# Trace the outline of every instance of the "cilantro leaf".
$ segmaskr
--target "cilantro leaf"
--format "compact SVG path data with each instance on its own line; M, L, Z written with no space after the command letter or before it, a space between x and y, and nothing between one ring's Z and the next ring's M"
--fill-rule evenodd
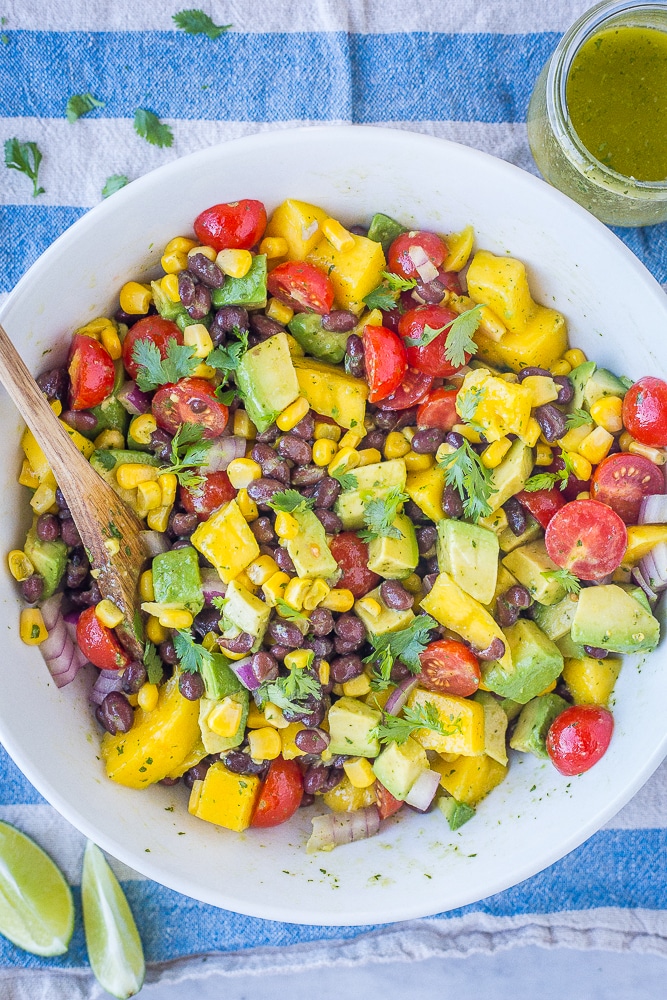
M33 198L45 192L44 188L38 186L38 174L42 156L36 142L20 142L17 137L5 140L4 147L4 154L5 166L9 169L15 169L27 176L33 182Z
M400 530L392 524L404 502L410 498L397 487L388 491L384 498L374 498L367 502L364 508L364 522L367 529L357 533L365 542L380 537L398 538L402 537Z
M193 673L200 673L203 665L212 663L212 654L201 645L195 642L189 631L178 629L173 636L173 643L182 671Z
M178 28L189 34L195 35L200 34L205 34L210 40L215 40L232 27L232 24L220 26L215 24L209 15L198 9L186 9L178 12L171 17Z
M417 705L413 708L404 708L402 718L384 713L382 721L375 729L372 734L385 745L394 742L402 745L417 729L428 729L444 736L451 736L462 731L460 716L455 719L450 716L451 728L447 727L440 718L437 708L432 702L425 702L424 705Z
M328 474L339 482L342 491L346 491L356 489L358 488L358 478L354 474L337 470Z
M171 147L173 143L173 133L169 125L162 123L157 115L150 111L142 108L137 108L134 117L134 129L140 137L146 139L150 144L155 145L161 148L167 147Z
M384 311L391 311L395 308L398 296L391 292L386 285L381 284L364 297L363 301L370 310L377 309Z
M382 273L387 285L391 291L400 293L400 292L409 290L413 288L417 285L417 280L414 278L405 278L392 272L383 271Z
M310 621L309 617L291 606L283 599L279 597L276 600L276 609L280 612L282 617L289 621L299 622L308 622Z
M285 677L279 677L274 681L262 684L259 690L263 704L269 701L284 710L298 711L303 709L305 704L310 696L319 697L321 693L321 686L314 676L307 669L299 668L294 668Z
M464 393L459 392L456 399L456 407L462 420L479 433L483 435L485 428L473 420L478 407L486 392L484 386L477 386L469 389Z
M383 680L388 680L394 661L399 658L412 673L419 673L421 669L419 657L431 640L430 635L432 629L436 628L438 623L430 616L426 614L421 614L414 619L409 626L399 631L370 636L370 642L374 650L363 662L373 662L380 666L380 675Z
M476 354L477 346L472 336L478 329L481 319L480 314L485 305L481 304L462 313L451 323L447 337L444 354L447 361L457 368L462 366L466 363L465 354Z
M227 604L228 598L219 595L213 597L211 603L222 613L224 612L224 608Z
M202 440L203 430L200 424L182 423L172 441L171 450L171 464L164 469L164 473L172 473L176 475L181 485L192 490L201 485L204 479L201 475L193 475L190 470L208 465L209 451L212 445L212 440Z
M143 662L146 669L148 682L152 684L159 684L163 675L163 668L161 659L154 644L146 641L143 658Z
M219 347L210 352L206 359L206 363L222 372L225 377L237 369L242 356L247 349L247 332L245 338L245 345L240 341L236 341L224 347Z
M546 579L556 581L564 588L567 594L578 594L581 589L581 585L578 579L569 571L565 569L543 571L541 575Z
M552 488L559 477L557 473L553 472L540 473L530 477L524 485L523 490L527 492L534 492L542 490L548 490Z
M450 454L445 456L438 464L444 469L446 485L455 488L463 503L464 515L476 522L483 516L488 516L492 511L488 502L492 493L496 492L491 483L491 471L484 466L468 441L464 439L463 445Z
M91 112L96 108L105 107L105 102L97 100L90 92L80 94L74 94L68 99L66 107L66 115L67 119L70 123L74 123L81 117Z
M304 498L297 490L291 489L287 489L282 491L275 493L268 505L275 511L280 511L290 513L301 513L307 510L311 510L315 506L315 502L314 498Z
M243 393L235 386L225 388L224 386L220 385L215 390L215 395L218 400L226 406L230 406L231 404L236 398L243 399Z
M592 419L589 413L581 409L576 409L567 415L566 420L566 426L568 430L584 425L593 423Z
M182 378L191 376L200 363L200 359L194 356L194 347L178 344L175 338L170 338L167 347L166 357L163 359L159 350L153 342L147 339L137 339L133 345L132 359L140 367L135 380L141 390L147 392L165 384L174 383Z
M101 193L103 198L107 198L108 197L129 183L128 177L126 175L114 174L107 178L107 179Z

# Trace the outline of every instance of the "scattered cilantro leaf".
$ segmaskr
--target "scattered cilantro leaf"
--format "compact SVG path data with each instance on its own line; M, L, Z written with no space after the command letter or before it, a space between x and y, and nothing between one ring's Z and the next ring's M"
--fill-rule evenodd
M552 488L559 477L557 473L553 472L540 473L530 477L524 485L523 490L527 492L534 492L542 490L548 490Z
M390 290L398 293L412 289L417 285L417 280L414 278L405 278L392 272L383 271L382 274Z
M163 359L157 346L148 339L137 339L133 347L132 359L140 367L136 377L136 383L142 391L148 392L162 385L176 382L182 378L191 376L200 363L200 359L194 356L194 347L178 344L175 338L170 338L167 347L166 357Z
M451 486L457 491L463 503L464 515L476 522L483 516L487 516L492 512L488 501L492 493L496 492L491 483L491 471L486 468L468 441L464 439L463 445L439 462L440 467L444 469L446 485Z
M143 138L151 144L162 148L167 147L171 147L173 143L173 133L169 125L162 123L157 115L150 111L142 108L137 108L134 117L134 128L138 135Z
M301 513L312 509L315 504L314 498L304 498L297 490L291 489L287 489L276 493L268 504L274 511L280 511L288 513Z
M436 628L438 623L430 616L426 614L421 614L414 619L409 626L399 631L370 636L370 642L374 650L363 662L374 662L380 666L380 675L383 680L388 680L394 661L399 658L412 673L418 673L421 669L419 657L431 640L430 635L432 629Z
M395 308L398 296L391 292L386 285L381 284L364 297L363 301L370 310L377 309L384 311L391 311Z
M424 347L431 343L435 338L448 329L451 324L447 324L439 328L432 328L427 323L419 337L406 337L404 340L405 345L411 347Z
M143 662L146 669L148 682L152 684L159 684L163 675L163 668L161 659L154 644L146 641L143 658Z
M440 718L437 708L432 702L425 702L424 705L418 705L413 708L404 708L403 718L384 713L382 721L373 732L374 736L386 745L392 742L403 744L417 729L428 729L444 736L451 736L461 731L461 717L454 719L450 717L451 728L447 727Z
M401 538L401 532L393 523L403 503L409 499L408 495L402 492L399 488L395 487L387 492L384 498L374 498L367 502L364 508L364 521L366 529L358 532L359 537L366 542L380 537Z
M556 581L564 588L567 594L578 594L581 589L580 581L569 571L565 569L543 571L541 575L546 579Z
M214 393L217 399L226 406L230 406L233 401L237 398L243 399L243 393L235 386L225 388L225 387L221 385L216 388Z
M116 464L116 458L106 449L99 449L96 458L96 462L108 471L114 468Z
M5 166L9 169L15 169L27 176L33 182L33 198L45 193L45 189L38 186L38 176L42 155L35 142L20 142L17 137L5 140L4 147L4 154Z
M346 491L356 489L358 488L358 478L353 473L338 471L337 470L328 474L339 482L342 491Z
M222 372L225 378L232 372L236 370L242 356L247 349L247 332L245 335L245 344L241 341L236 341L224 347L219 347L210 352L206 359L206 363Z
M466 422L471 428L481 434L484 434L485 430L474 418L477 408L487 392L483 386L477 386L469 389L464 393L458 393L456 400L456 407L462 420Z
M566 420L566 426L568 430L588 424L592 424L592 419L589 413L581 409L576 409L567 415Z
M73 123L83 116L98 108L105 106L105 102L97 100L90 92L80 94L74 94L68 99L66 107L66 115L68 122Z
M102 197L106 198L116 192L129 183L128 177L125 175L115 174L108 177L102 190Z
M211 18L200 9L187 9L178 12L171 17L178 28L189 34L195 35L200 34L205 34L210 40L215 40L232 27L232 24L222 25L216 25Z
M481 310L485 307L482 303L462 313L450 324L444 352L446 360L456 367L461 367L466 363L465 354L476 354L477 348L473 336L479 326L481 319Z
M190 470L208 465L208 454L213 442L202 439L203 429L200 424L182 423L172 441L171 450L171 464L162 471L166 473L172 473L176 475L181 485L192 490L201 485L204 479L201 475L193 474Z
M212 598L211 603L222 613L224 612L224 608L227 603L228 599L225 597L217 595Z
M182 671L193 673L200 673L203 665L212 663L212 654L201 645L195 642L189 631L178 629L173 636L173 643Z
M289 621L299 622L308 622L310 621L309 617L291 606L283 599L279 597L276 600L276 609L280 612L282 617Z
M279 677L274 681L262 684L259 690L262 703L269 701L284 710L299 711L310 696L321 696L321 686L314 676L308 670L300 668L294 668L285 677Z

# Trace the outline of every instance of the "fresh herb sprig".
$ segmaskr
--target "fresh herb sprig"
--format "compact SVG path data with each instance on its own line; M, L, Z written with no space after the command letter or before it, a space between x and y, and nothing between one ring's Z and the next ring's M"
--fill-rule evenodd
M103 188L101 193L103 198L107 198L128 184L130 179L125 175L115 174L108 177Z
M414 288L417 284L416 279L407 279L387 271L383 273L383 282L370 292L363 300L369 309L379 309L383 311L390 311L395 308L401 292Z
M189 631L179 629L174 633L173 638L174 647L182 670L191 673L201 673L203 666L212 663L212 654L200 644L195 642Z
M545 472L547 473L539 473L529 478L523 486L524 492L534 492L551 489L559 479L558 473Z
M180 426L172 441L171 448L171 464L162 471L166 473L172 473L176 475L181 485L191 490L195 490L204 480L204 476L193 474L192 470L208 464L209 451L212 445L212 441L203 439L203 428L200 424L186 423Z
M588 424L592 425L593 421L589 413L581 409L575 409L566 416L566 423L567 431Z
M489 515L492 511L488 501L492 493L496 492L491 482L491 471L486 468L468 441L464 439L463 444L452 453L443 457L439 464L444 469L446 485L451 486L456 490L462 501L465 516L476 522L480 517Z
M159 684L163 675L163 668L161 659L154 644L150 642L146 642L144 650L143 663L146 669L148 682L152 684Z
M473 430L480 434L485 434L485 428L479 423L474 420L476 413L478 407L486 393L486 389L482 386L475 386L467 389L465 393L459 392L456 399L456 404L457 410L462 420L466 422Z
M172 146L174 138L172 130L170 126L160 121L159 117L149 110L141 108L137 108L135 112L133 125L135 130L139 136L151 144L163 148Z
M236 339L222 347L215 348L206 359L206 363L220 371L225 379L238 368L239 363L248 348L248 331L235 327L232 332Z
M416 731L420 729L427 729L444 736L451 736L462 731L460 717L451 720L451 727L446 726L442 720L435 705L428 701L421 705L417 705L412 708L406 707L403 711L403 717L398 717L383 712L382 722L373 730L372 735L385 745L392 743L403 744Z
M379 678L384 681L389 681L392 667L396 659L400 659L411 672L416 674L421 670L420 655L431 640L431 631L437 627L437 621L427 614L419 614L406 628L399 631L369 636L373 651L364 661L374 663L379 670Z
M342 491L347 491L357 489L359 484L358 479L353 473L336 470L328 473L328 475L335 479L340 485Z
M579 594L581 590L581 584L576 576L566 569L561 569L544 571L541 575L549 581L553 581L559 583L565 590L567 594Z
M310 696L318 697L321 693L321 686L314 676L307 669L299 668L293 668L287 676L279 677L274 681L262 684L259 690L261 700L264 705L268 700L283 710L298 711L303 709L305 703Z
M182 378L191 376L201 362L199 358L195 357L193 347L179 344L175 338L170 338L167 345L166 356L163 360L158 347L149 339L137 339L133 345L132 359L138 366L136 381L139 388L146 393L162 385L174 383Z
M291 489L287 489L282 491L275 493L267 505L276 512L297 513L302 513L313 508L315 504L314 498L307 498L302 496L297 490Z
M477 351L477 346L473 339L473 335L479 326L481 319L481 311L485 306L481 304L462 313L453 320L439 328L432 328L427 324L419 338L406 337L404 341L406 347L425 347L443 332L448 331L445 343L444 356L449 363L458 368L464 365L466 361L466 354L471 355Z
M395 538L402 538L401 532L393 523L404 502L409 500L409 496L396 487L388 491L384 497L371 499L365 505L363 515L366 528L358 532L359 537L367 542L380 537Z
M105 102L96 99L90 92L79 94L74 94L68 99L66 107L66 117L69 123L75 123L79 118L91 112L97 108L105 107Z
M178 29L192 35L205 34L210 40L215 40L228 31L232 26L232 24L222 25L216 25L211 18L200 9L185 9L171 16Z
M284 619L294 622L301 622L306 623L310 621L309 617L305 614L289 605L284 599L278 597L276 600L276 608Z
M9 169L14 169L26 175L33 184L33 198L45 193L45 188L38 186L38 176L42 155L36 143L31 141L21 142L15 137L6 140L4 144L4 154L5 166Z

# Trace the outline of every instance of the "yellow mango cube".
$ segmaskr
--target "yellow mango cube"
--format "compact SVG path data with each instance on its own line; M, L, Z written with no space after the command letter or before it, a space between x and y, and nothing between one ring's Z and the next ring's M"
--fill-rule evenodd
M287 244L287 257L291 260L304 260L322 238L321 225L328 217L328 213L319 207L303 202L287 198L273 213L267 225L265 236L283 238Z
M260 549L256 539L234 499L217 510L205 521L200 524L191 537L191 544L212 563L225 583L229 583L260 555Z
M261 782L257 776L235 774L227 769L224 764L216 762L209 768L203 781L194 781L188 806L189 812L198 818L236 832L241 832L249 827L259 793Z
M348 429L363 428L365 415L365 406L369 390L366 382L349 375L336 366L308 357L293 357L293 362L296 373L300 395L304 397L315 412L332 418L337 424Z
M620 671L622 662L619 658L608 657L601 659L588 657L566 659L562 676L569 688L575 703L582 704L607 705Z
M374 785L362 788L355 787L346 776L337 787L321 796L323 801L333 812L351 812L373 805L377 800Z
M523 368L535 366L550 369L568 347L566 323L564 317L554 310L541 306L536 306L533 316L522 333L507 332L499 342L492 339L480 328L474 335L479 357L489 363L518 372Z
M667 541L667 525L655 524L647 524L645 525L631 525L627 527L627 545L622 564L624 566L634 566L659 543Z
M467 373L457 396L456 409L459 414L467 413L468 417L484 429L484 435L489 442L497 441L509 434L514 434L523 437L527 432L531 414L532 396L531 390L520 384L512 384L492 375L487 369L481 368ZM477 400L471 417L468 407Z
M447 736L427 728L418 730L413 734L413 738L426 750L434 750L440 753L450 753L470 756L484 753L484 710L482 705L469 699L453 695L447 695L416 688L409 697L408 704L410 708L418 707L423 709L427 704L434 705Z
M416 505L432 520L437 522L446 516L442 504L445 482L445 471L437 465L427 469L407 473L405 490Z
M485 303L504 322L510 332L515 333L523 332L532 316L535 305L530 292L525 265L521 261L508 257L497 256L487 251L481 250L475 254L468 270L467 281L470 297L478 304Z
M507 774L508 768L487 755L483 754L475 757L460 757L448 765L442 770L438 768L441 774L440 784L457 800L471 806L475 806L498 785L503 781Z
M327 239L323 238L308 255L307 260L327 273L333 285L336 299L340 307L360 315L364 308L363 298L371 292L382 281L382 273L386 267L386 261L381 245L365 237L353 235L354 246L350 250L336 250Z
M474 236L474 230L472 226L467 226L461 232L446 235L444 239L448 249L448 254L443 263L443 268L448 271L460 271L468 261L473 246Z

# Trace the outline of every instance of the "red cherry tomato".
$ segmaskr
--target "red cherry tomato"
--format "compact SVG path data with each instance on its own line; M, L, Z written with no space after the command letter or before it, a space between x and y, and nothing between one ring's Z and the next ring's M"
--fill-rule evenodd
M388 396L380 401L378 405L380 409L398 410L409 409L422 401L429 391L434 381L433 376L418 372L412 368L408 368L398 388Z
M611 713L605 708L594 705L574 705L562 712L553 722L548 733L546 743L547 751L552 762L558 771L565 776L574 776L588 770L601 759L607 750L613 733L614 723Z
M376 796L379 815L381 820L386 819L393 815L400 810L403 805L402 801L395 798L382 783L376 780L375 785Z
M203 438L210 439L220 436L224 431L228 421L228 408L215 397L214 390L209 381L201 378L191 377L181 379L178 383L163 385L155 394L152 401L152 412L159 426L174 435L182 424L189 423L198 424L203 427Z
M591 485L591 496L612 508L626 524L637 524L641 502L645 496L665 493L665 480L662 470L644 456L635 456L628 453L617 453L607 457L599 464L594 473Z
M467 697L475 693L479 686L481 675L478 661L470 649L461 642L451 639L444 639L430 643L420 655L421 672L419 682L421 686L431 691Z
M260 794L251 822L251 827L272 827L287 821L299 808L303 795L303 776L295 760L286 760L279 756L271 762L267 776L261 789Z
M112 629L101 623L95 613L95 608L91 606L83 611L79 617L76 629L77 644L90 662L100 669L117 670L124 669L130 661L130 657L119 643Z
M250 249L259 242L266 228L267 216L264 205L258 200L244 199L237 202L217 204L203 211L194 221L194 230L198 239L202 244L211 246L218 251L225 249Z
M565 500L558 489L553 488L545 490L539 490L532 492L521 491L516 494L517 499L531 514L545 530L552 518L565 504Z
M417 425L421 428L436 428L446 431L450 431L456 423L461 422L455 407L458 390L441 387L429 393L427 397L419 406L417 413Z
M225 470L203 474L204 482L193 490L181 486L179 492L181 503L187 512L196 514L200 521L206 520L216 510L221 506L236 497L237 491L232 485Z
M667 382L653 376L647 376L642 378L629 389L623 401L622 414L623 423L631 435L642 444L654 447L662 447L667 445Z
M377 586L381 578L375 573L368 569L368 544L361 540L354 532L343 532L333 538L329 545L332 554L343 574L336 586L342 589L349 589L356 598L360 598Z
M287 261L274 268L270 273L267 280L267 286L270 293L293 308L296 312L311 311L323 315L331 311L334 299L334 289L328 275L310 263L303 261Z
M399 336L382 326L366 326L363 333L364 359L367 378L370 390L368 402L375 403L391 395L399 386L407 369L406 352Z
M69 356L69 364L68 369L70 381L69 404L72 410L81 410L96 406L109 396L114 387L115 371L113 362L108 352L99 342L88 336L74 334Z
M450 324L457 318L457 314L445 307L436 305L424 305L410 310L403 315L399 322L399 334L404 339L419 339L424 336L426 325L432 330L447 327L425 346L406 346L408 363L418 370L436 377L447 377L458 371L461 366L454 366L445 358L445 349ZM467 363L471 355L466 353L465 358Z
M402 234L396 238L389 248L388 257L388 265L391 272L400 275L405 278L414 278L421 281L417 266L413 259L413 255L417 257L425 255L436 268L440 267L448 253L448 248L442 239L434 233L423 231L416 231Z
M568 570L581 579L588 580L600 580L617 569L621 562L627 546L627 531L621 518L609 507L595 500L575 500L565 505L551 518L545 533L545 545L550 558L560 567Z
M123 363L126 370L132 379L136 378L139 367L133 358L134 345L139 340L147 340L153 343L158 349L162 358L166 358L169 341L174 338L178 344L183 344L183 336L181 331L175 323L157 316L148 316L134 324L129 330L123 343L122 354Z

